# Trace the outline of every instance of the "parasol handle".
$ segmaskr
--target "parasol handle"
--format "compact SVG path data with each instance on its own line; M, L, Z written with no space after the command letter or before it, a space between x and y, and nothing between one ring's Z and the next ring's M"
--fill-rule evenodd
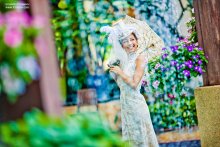
M124 18L122 18L118 20L113 22L112 25L113 26L117 25L119 22L123 21Z

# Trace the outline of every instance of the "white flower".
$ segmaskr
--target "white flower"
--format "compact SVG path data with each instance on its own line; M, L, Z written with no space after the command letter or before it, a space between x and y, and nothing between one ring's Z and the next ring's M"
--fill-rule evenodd
M39 78L40 73L40 69L38 64L34 58L35 57L30 56L28 57L23 57L19 58L19 59L17 63L19 69L23 71L27 71L30 74L31 78L35 80Z
M158 63L155 65L155 69L158 69L161 65Z
M23 94L25 91L25 85L24 81L20 80L22 79L15 78L17 79L12 79L12 77L9 77L3 80L3 86L6 93L9 94L13 95L16 94Z
M156 91L155 95L157 98L160 94L160 92Z
M153 87L157 89L159 85L160 82L157 80L153 82Z
M4 79L9 78L10 77L10 73L9 68L6 64L6 66L3 66L0 70L0 74L3 80Z

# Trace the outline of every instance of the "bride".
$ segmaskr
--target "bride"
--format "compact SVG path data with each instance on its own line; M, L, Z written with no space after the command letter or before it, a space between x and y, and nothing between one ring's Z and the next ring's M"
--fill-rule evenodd
M140 92L141 85L143 77L146 71L145 51L139 51L138 45L139 36L137 30L131 25L124 24L122 21L113 27L108 26L102 27L100 31L110 33L108 38L113 47L112 52L113 56L112 59L116 59L120 61L120 65L118 66L110 65L110 71L118 85L120 89L121 116L122 120L122 135L123 139L128 141L131 144L136 147L159 147L158 142L153 127L148 107L144 98Z

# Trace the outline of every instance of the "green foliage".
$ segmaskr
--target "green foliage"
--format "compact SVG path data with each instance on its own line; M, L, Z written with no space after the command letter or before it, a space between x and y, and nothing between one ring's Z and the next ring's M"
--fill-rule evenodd
M72 116L66 116L62 118L55 118L49 117L43 113L38 110L34 110L31 112L29 112L24 115L23 119L13 122L6 123L1 125L1 135L2 133L1 139L4 143L12 147L30 147L28 146L35 147L55 147L53 146L60 147L66 146L73 147L71 146L78 147L83 147L87 146L94 147L120 147L125 146L125 142L123 142L117 134L112 132L109 128L107 124L104 123L100 115L94 112L94 113L77 114Z
M58 58L60 63L60 69L66 73L67 78L67 93L71 99L75 99L76 93L78 89L89 87L87 80L89 76L97 75L100 70L104 74L103 63L108 58L111 48L111 47L108 43L107 38L105 34L101 34L99 30L103 25L111 25L111 23L121 17L123 12L129 7L128 3L125 1L112 1L100 0L98 1L94 0L90 1L66 0L62 0L58 1L52 0L51 2L53 6L53 16L52 21Z
M189 41L193 43L197 43L198 41L197 33L196 28L196 24L195 17L193 17L190 21L186 23L187 27L189 28L188 31L190 34L189 38L188 39Z
M68 58L83 56L82 55L82 48L81 39L79 36L79 27L76 10L76 6L75 1L71 1L68 6L67 9L63 10L59 8L54 7L53 14L52 23L53 25L52 26L54 31L56 47L57 47L57 52L58 58L60 61L60 68L63 69L65 68L65 64L67 59L66 55L68 51L68 50L72 51L72 56Z
M58 53L58 57L60 61L60 65L61 69L65 68L62 63L68 60L66 56L68 50L72 50L70 56L75 58L83 55L87 57L93 62L95 62L96 66L100 66L99 63L101 59L102 63L108 56L109 52L111 48L107 42L105 34L100 34L99 30L101 26L106 25L110 25L115 20L116 20L122 16L122 14L119 15L118 13L119 8L122 7L128 8L130 6L126 2L120 1L114 2L116 1L107 1L103 0L99 1L91 1L91 7L89 2L80 1L72 0L74 1L64 0L59 1L57 8L57 3L52 1L54 5L53 16L52 22L55 36ZM65 3L66 6L65 8L58 6ZM94 51L91 50L93 44L95 47ZM97 58L95 58L93 54L96 54ZM82 53L82 48L85 50Z
M192 126L197 124L197 121L195 105L194 90L195 86L189 86L189 82L196 82L194 80L200 76L205 72L205 67L208 62L207 58L204 53L202 48L197 46L197 35L195 27L195 18L186 24L188 25L191 34L189 38L180 38L180 41L175 45L168 48L163 48L162 56L156 58L148 63L149 77L147 77L147 81L148 85L144 88L150 93L150 96L156 98L154 102L149 105L150 112L152 113L152 117L153 123L156 128L173 128L187 126Z
M150 85L153 93L154 93L154 96L159 97L156 95L164 94L169 97L169 94L171 94L175 97L177 97L183 94L184 89L184 85L189 81L191 77L196 77L200 75L204 72L205 72L205 66L208 61L207 60L205 56L203 51L199 48L195 46L191 45L187 46L183 43L179 43L178 45L170 47L169 49L164 48L163 55L154 60L149 62L148 67L150 75L149 82L153 85ZM192 51L188 51L191 50L192 48Z
M14 6L15 3L15 6L18 1L19 0L4 1L6 0L0 0L0 5L1 9L0 12L5 13L14 9L13 5Z
M67 1L63 0L59 1L54 1L54 0L50 2L53 4L53 8L52 27L54 31L55 41L57 52L57 57L58 57L61 74L66 80L66 88L67 96L73 93L76 93L76 91L82 88L85 88L86 83L85 81L88 71L84 61L82 50L82 40L80 36L78 17L77 10L76 0Z
M159 130L167 129L171 129L180 128L185 126L189 127L192 126L197 125L198 121L197 120L196 110L195 103L195 98L192 96L187 97L183 95L182 95L171 102L169 99L161 98L157 98L154 104L150 104L149 107L149 111L150 109L153 124L156 129L161 129Z
M118 11L123 8L125 12L126 10L129 6L126 1L109 1L102 0L98 1L92 1L92 5L89 5L89 3L81 1L77 1L77 9L78 17L79 15L78 20L80 24L80 35L82 39L83 47L86 47L87 50L85 50L84 54L89 54L89 57L92 63L93 61L95 65L94 69L95 68L99 66L103 67L102 66L104 60L106 60L110 51L111 47L107 41L106 37L104 34L100 34L100 28L105 25L111 25L112 22L123 16L122 12ZM95 51L91 51L94 47ZM95 54L96 58L92 55ZM101 64L100 66L100 62L101 60ZM89 7L87 8L84 7Z

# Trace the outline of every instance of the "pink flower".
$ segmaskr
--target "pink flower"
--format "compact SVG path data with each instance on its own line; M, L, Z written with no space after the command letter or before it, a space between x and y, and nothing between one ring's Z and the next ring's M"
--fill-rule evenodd
M17 28L9 28L11 29L7 29L4 35L4 41L8 46L13 48L18 46L22 43L23 37L23 35L21 31Z
M182 41L185 43L188 43L189 42L188 38L184 38Z
M172 99L170 102L170 105L174 104L173 103Z
M11 11L7 13L6 14L6 23L8 27L19 27L17 26L21 27L19 26L28 27L30 24L30 16L26 13L28 12L16 11Z
M172 99L176 97L174 95L169 93L168 96L168 97Z

